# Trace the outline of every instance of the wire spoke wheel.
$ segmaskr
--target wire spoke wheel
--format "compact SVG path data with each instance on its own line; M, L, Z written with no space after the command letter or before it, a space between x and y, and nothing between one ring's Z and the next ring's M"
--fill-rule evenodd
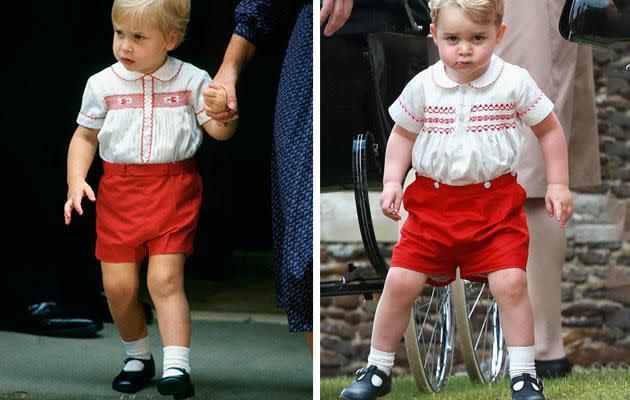
M454 319L452 313L451 286L443 287L437 287L425 286L422 292L413 303L409 324L404 337L407 355L411 370L419 390L426 392L437 392L445 386L449 377L453 358L454 332Z
M458 346L469 376L471 380L486 383L494 382L503 374L506 355L506 350L504 338L500 325L498 307L491 294L487 283L480 283L463 280L458 278L453 284L453 299L457 329Z

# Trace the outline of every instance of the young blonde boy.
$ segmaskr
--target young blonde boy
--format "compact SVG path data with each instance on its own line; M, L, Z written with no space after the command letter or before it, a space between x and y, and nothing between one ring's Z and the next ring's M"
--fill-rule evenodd
M84 92L77 128L69 145L67 178L68 198L63 210L66 224L70 223L73 209L81 216L83 196L96 202L96 257L101 261L103 282L112 316L121 337L126 354L122 370L113 380L112 389L126 393L134 393L148 386L155 373L143 309L138 297L141 264L148 257L147 285L155 307L164 349L163 373L157 387L161 394L183 399L194 396L194 387L190 378L190 312L183 285L185 259L191 253L201 203L202 183L193 158L203 139L203 131L219 141L231 138L237 123L219 124L206 116L202 92L212 80L206 72L167 55L183 41L190 13L190 0L115 0L112 9L113 35L113 53L118 62L89 78ZM85 179L97 150L103 162L104 173L99 184L98 197ZM218 94L210 107L225 108L225 97Z
M391 373L395 351L406 328L412 303L424 284L445 285L454 280L458 267L463 278L477 281L480 275L486 275L493 295L498 304L509 353L512 400L544 400L542 382L535 376L533 318L527 290L526 273L529 236L523 207L525 192L516 181L515 171L522 145L521 124L529 125L537 137L545 160L548 184L545 198L547 210L562 227L574 212L568 184L567 151L564 134L553 111L553 104L540 90L525 70L505 62L492 53L507 31L502 21L504 0L435 0L430 2L432 15L431 34L440 54L440 61L421 72L411 80L388 111L396 123L389 138L386 152L381 209L386 216L397 221L402 201L409 214L393 252L390 268L375 316L370 353L366 367L358 371L356 380L341 392L340 400L370 400L384 395L391 390ZM411 163L416 173L416 179L403 193L402 182Z

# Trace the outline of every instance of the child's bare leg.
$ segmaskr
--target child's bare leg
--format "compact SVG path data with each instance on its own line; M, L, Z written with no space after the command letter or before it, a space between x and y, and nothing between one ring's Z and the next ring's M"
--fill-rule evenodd
M418 272L403 268L390 268L387 275L384 288L379 300L374 320L371 342L372 347L381 351L390 353L394 353L398 347L409 321L410 312L413 302L421 290L426 280L426 275Z
M138 296L140 279L139 270L141 266L137 263L115 263L101 262L102 270L103 284L112 318L118 330L123 341L129 342L138 340L147 336L147 327L143 307Z
M184 273L185 255L181 253L156 255L149 257L148 278L148 287L157 312L157 317L160 333L164 347L163 378L158 387L158 391L163 394L174 394L181 389L182 382L187 385L186 391L193 389L187 376L190 372L189 351L191 326L189 305L184 290Z
M188 347L190 343L190 314L189 305L184 290L184 270L185 254L171 254L154 255L149 258L148 274L147 278L149 291L156 309L157 316L161 338L164 346L183 346Z
M375 316L373 327L370 353L368 359L368 366L357 372L357 377L354 382L342 390L339 398L345 400L373 400L388 393L391 389L391 369L394 363L394 356L409 321L410 313L413 302L422 288L426 280L425 274L402 268L390 268L387 275L384 288L379 300Z
M508 346L534 346L534 333L532 307L529 300L526 275L524 270L517 268L511 268L492 272L488 278L491 292L499 307L501 325L505 336L506 342Z
M490 273L488 278L491 292L498 304L501 324L505 337L509 358L509 370L512 399L544 400L541 383L536 377L535 363L534 330L533 315L528 293L526 272L519 268L510 268Z
M120 334L126 354L126 361L121 372L115 377L111 387L115 390L126 393L134 393L147 386L155 373L154 364L151 353L144 310L138 296L140 282L139 263L112 263L102 262L102 269L103 283L113 320Z

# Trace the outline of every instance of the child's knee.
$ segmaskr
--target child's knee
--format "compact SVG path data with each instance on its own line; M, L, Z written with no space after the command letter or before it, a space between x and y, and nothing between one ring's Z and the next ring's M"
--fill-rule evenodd
M416 298L426 279L426 276L420 273L400 268L390 268L387 275L386 282L386 287L395 297L412 301Z
M490 287L492 295L498 302L507 301L515 301L527 296L527 280L525 271L517 268L512 268L491 273L489 277Z
M103 286L106 294L110 302L120 300L126 300L137 296L139 288L136 282L122 279L110 278L103 278Z
M165 270L151 273L148 276L147 285L152 297L165 297L184 289L180 286L181 279L176 272Z

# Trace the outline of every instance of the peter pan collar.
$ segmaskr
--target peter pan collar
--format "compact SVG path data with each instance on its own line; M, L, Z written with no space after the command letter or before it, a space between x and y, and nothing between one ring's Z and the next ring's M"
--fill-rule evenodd
M183 66L183 62L179 60L169 56L166 60L163 65L151 74L145 74L140 72L130 71L128 70L119 62L115 64L111 67L115 75L124 80L128 81L132 81L140 79L147 75L164 82L174 79L178 74Z
M490 64L486 72L478 78L466 84L474 88L483 88L492 85L501 75L505 66L505 62L499 57L493 54L491 58ZM439 86L445 88L454 88L461 85L450 79L446 74L443 62L440 60L431 67L431 75L435 83Z

